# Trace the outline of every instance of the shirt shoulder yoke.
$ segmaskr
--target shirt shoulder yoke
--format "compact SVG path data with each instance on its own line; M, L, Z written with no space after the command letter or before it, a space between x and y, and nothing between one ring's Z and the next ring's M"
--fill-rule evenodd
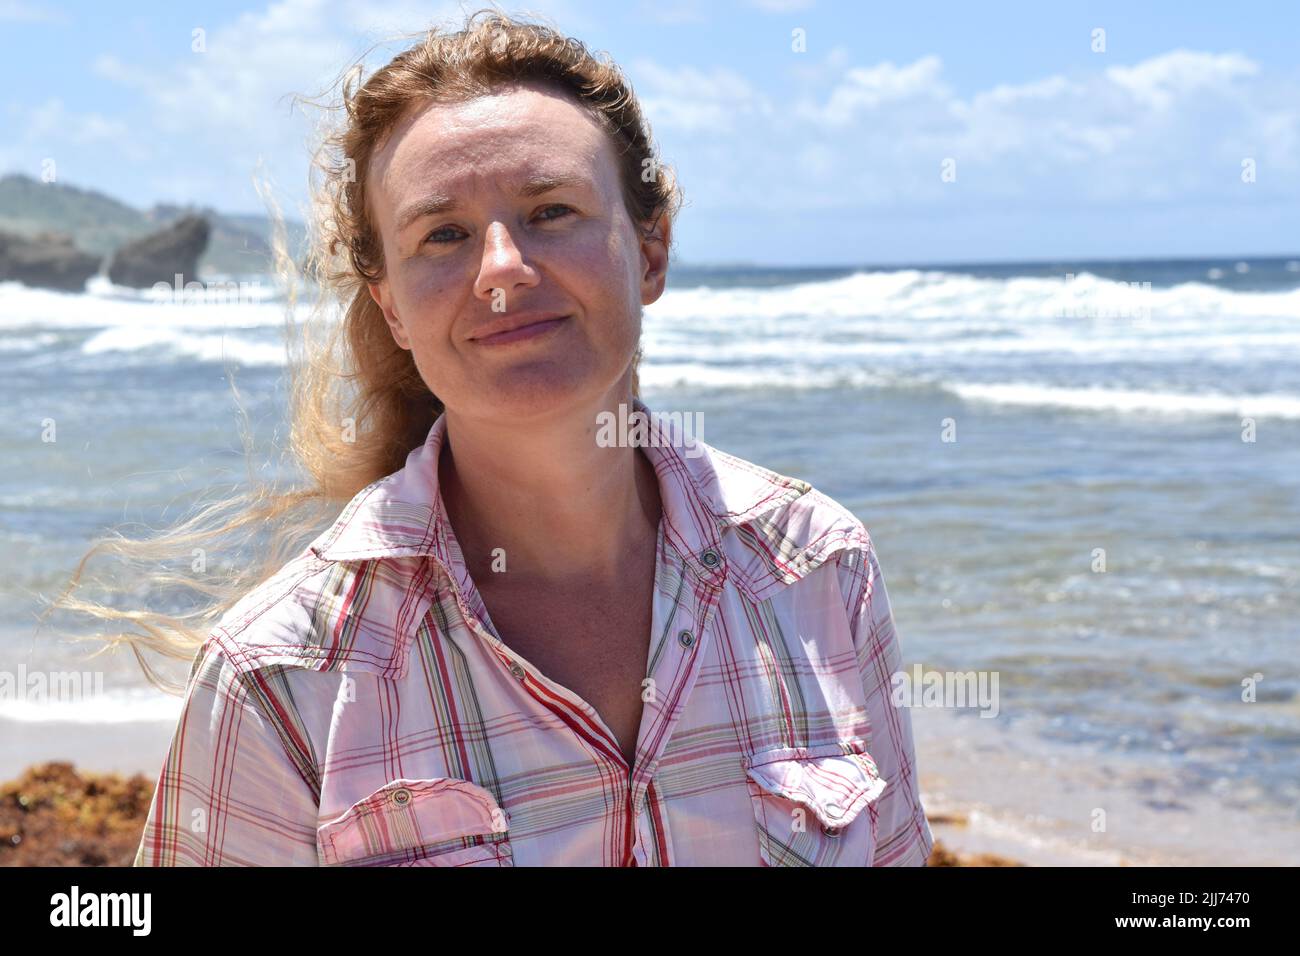
M379 561L341 562L322 559L308 549L237 601L214 628L207 641L223 651L237 671L244 673L277 666L323 671L362 672L397 678L404 672L409 645L407 637L416 627L433 599L434 588L428 583L428 562L422 557L390 558Z
M805 481L781 474L710 447L708 451L718 488L724 491L719 518L734 527L734 535L726 546L729 576L735 585L755 601L764 601L780 590L804 578L839 553L849 549L870 549L870 535L861 521L847 508Z

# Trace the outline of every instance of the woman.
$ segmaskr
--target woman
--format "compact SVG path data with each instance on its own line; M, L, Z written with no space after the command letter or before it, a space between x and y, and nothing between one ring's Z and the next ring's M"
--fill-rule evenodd
M320 274L345 304L341 371L308 364L295 445L317 481L293 503L351 500L311 545L228 608L201 641L136 861L138 865L923 865L933 844L919 798L909 713L890 704L890 677L902 663L883 580L867 531L850 512L804 483L670 434L650 415L644 435L609 437L599 426L631 408L646 417L636 382L642 309L663 294L678 193L670 172L658 163L638 103L617 68L550 30L482 10L456 35L433 32L353 90L345 85L347 125L333 140ZM177 641L152 628L153 646L176 651Z

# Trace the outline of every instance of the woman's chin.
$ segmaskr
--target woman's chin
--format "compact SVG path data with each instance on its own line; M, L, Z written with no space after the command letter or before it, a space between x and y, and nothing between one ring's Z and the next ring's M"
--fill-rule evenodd
M494 413L503 418L518 420L548 417L598 401L605 391L604 385L586 376L574 376L572 369L542 367L515 369L497 376L490 390L490 404Z

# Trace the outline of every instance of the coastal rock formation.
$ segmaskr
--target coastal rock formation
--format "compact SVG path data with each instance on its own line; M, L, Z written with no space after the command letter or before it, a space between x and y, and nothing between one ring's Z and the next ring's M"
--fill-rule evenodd
M173 286L177 274L182 275L181 284L198 280L198 261L207 248L211 229L207 219L200 216L187 215L163 229L122 245L112 256L108 272L110 280L116 284L140 288L149 288L160 282Z
M99 270L100 258L77 248L71 236L46 231L30 238L0 231L0 281L18 281L29 286L76 292L84 291L85 282Z

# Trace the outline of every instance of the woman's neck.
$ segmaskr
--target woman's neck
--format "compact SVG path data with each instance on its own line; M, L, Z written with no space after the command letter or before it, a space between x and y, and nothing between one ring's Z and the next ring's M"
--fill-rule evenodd
M459 427L451 417L439 465L439 483L444 504L472 577L481 581L485 571L506 569L514 579L558 587L617 582L646 543L655 539L662 510L657 480L651 461L635 446L601 447L596 441L598 411L618 412L614 408L594 407L540 424L530 422L525 426Z

